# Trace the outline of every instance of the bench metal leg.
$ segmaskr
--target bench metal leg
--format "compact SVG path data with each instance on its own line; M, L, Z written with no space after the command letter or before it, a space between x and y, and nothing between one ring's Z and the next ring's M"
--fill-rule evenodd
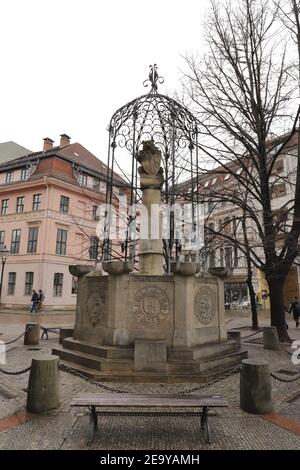
M89 421L88 434L88 444L91 444L94 438L95 432L98 428L97 415L96 411L95 406L91 406L90 409Z
M210 436L211 432L210 425L208 419L208 408L209 407L205 406L202 408L201 421L201 428L203 432L204 437L207 443L210 443Z

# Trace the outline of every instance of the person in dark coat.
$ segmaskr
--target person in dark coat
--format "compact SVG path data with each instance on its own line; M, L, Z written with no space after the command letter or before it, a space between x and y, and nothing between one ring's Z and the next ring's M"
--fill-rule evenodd
M31 313L37 313L37 308L39 300L39 298L38 293L34 290L32 291L31 306Z
M300 309L300 304L299 300L297 296L296 295L291 303L289 310L290 311L288 312L293 314L293 317L296 323L296 327L300 326L299 325Z

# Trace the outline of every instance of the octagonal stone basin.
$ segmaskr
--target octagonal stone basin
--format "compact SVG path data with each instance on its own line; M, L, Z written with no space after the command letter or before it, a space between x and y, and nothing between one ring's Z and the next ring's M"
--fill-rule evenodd
M103 270L109 274L114 275L119 275L127 273L133 271L133 266L132 262L128 261L122 262L124 261L119 261L115 260L117 261L107 261L103 262Z
M180 274L184 276L191 276L196 274L199 270L199 263L191 262L174 262L176 263L171 263L171 272L175 274Z

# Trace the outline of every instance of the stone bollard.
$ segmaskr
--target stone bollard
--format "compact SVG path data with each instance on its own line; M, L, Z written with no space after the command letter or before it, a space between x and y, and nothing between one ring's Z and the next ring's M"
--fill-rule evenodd
M228 339L236 341L238 348L241 348L241 332L239 331L228 331L227 334Z
M240 405L241 409L249 413L258 414L265 414L273 412L272 399L272 392L271 379L268 362L256 359L244 359L242 362L242 367L240 377Z
M59 407L59 373L58 366L59 356L50 355L48 356L42 356L32 360L28 385L27 406L27 411L37 413L46 412L55 409Z
M60 328L59 339L59 344L63 344L63 340L65 339L73 336L73 328Z
M279 343L279 339L278 335L277 328L273 326L269 327L264 327L263 330L263 344L265 349L276 350L280 348Z
M24 340L24 345L32 346L33 345L39 345L40 329L39 323L28 323L30 324L26 324Z

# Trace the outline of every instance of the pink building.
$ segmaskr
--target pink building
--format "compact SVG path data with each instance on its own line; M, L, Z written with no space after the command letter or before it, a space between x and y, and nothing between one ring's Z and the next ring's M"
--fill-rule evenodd
M94 264L95 253L94 246L98 217L98 205L105 202L106 180L107 167L79 143L70 144L70 138L62 133L59 146L54 147L51 139L45 137L43 151L28 154L0 165L0 245L6 245L10 252L5 267L2 287L1 304L7 307L21 306L27 308L30 304L32 289L45 291L45 308L74 308L76 300L77 279L72 277L67 267L72 264ZM114 193L121 195L124 191L125 181L115 174Z

